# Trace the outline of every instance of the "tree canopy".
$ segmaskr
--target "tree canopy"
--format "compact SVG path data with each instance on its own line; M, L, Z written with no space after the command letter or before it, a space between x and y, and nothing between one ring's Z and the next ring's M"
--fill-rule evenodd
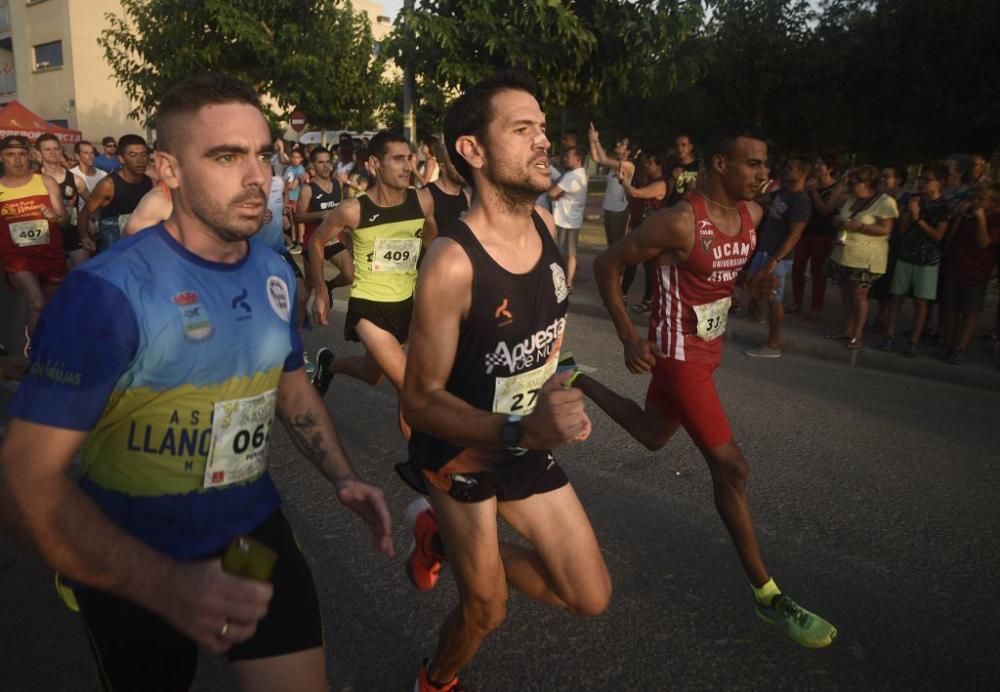
M350 5L334 0L206 0L122 0L122 14L107 13L108 26L97 38L118 82L137 106L129 115L149 126L160 96L169 86L189 75L207 71L224 71L253 85L282 116L297 108L305 112L312 126L370 128L387 98L382 76L384 61L373 54L374 43L367 15L354 12Z

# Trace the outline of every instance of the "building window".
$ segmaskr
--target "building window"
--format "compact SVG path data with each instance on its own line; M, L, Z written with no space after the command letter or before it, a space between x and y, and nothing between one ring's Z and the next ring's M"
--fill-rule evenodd
M61 40L37 45L34 47L35 63L35 69L38 70L62 66L63 64L63 54Z
M47 122L52 125L64 128L68 128L68 120L64 119L58 119L54 120L48 120Z

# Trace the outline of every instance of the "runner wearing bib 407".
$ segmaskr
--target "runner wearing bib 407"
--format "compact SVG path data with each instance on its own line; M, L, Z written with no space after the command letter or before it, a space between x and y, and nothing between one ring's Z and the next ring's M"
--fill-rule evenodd
M321 348L316 355L317 369L312 382L324 395L334 374L342 373L376 385L385 374L398 392L402 386L406 358L402 345L407 341L418 262L423 245L430 242L436 234L433 197L428 189L415 190L409 187L412 170L409 144L400 136L384 131L373 137L369 144L369 166L376 178L374 186L361 196L347 199L326 216L310 238L309 257L313 300L313 317L317 323L327 325L330 303L322 272L323 249L327 243L345 231L351 243L354 260L354 278L345 322L344 339L363 342L367 355L335 359L330 348ZM400 417L400 426L405 437L409 435L408 427Z
M753 200L767 179L767 145L755 126L732 124L725 126L707 143L705 184L675 206L652 214L639 228L598 257L594 264L601 294L625 348L625 363L632 373L653 372L644 407L617 394L587 375L579 374L573 383L650 451L664 446L680 426L684 427L710 466L716 505L736 548L751 585L757 614L803 646L817 648L831 644L837 629L779 592L761 557L745 491L748 465L733 437L711 375L721 362L722 342L733 283L756 246L756 227L764 213ZM651 260L658 264L657 289L646 340L640 337L632 324L618 286L618 277L625 266Z

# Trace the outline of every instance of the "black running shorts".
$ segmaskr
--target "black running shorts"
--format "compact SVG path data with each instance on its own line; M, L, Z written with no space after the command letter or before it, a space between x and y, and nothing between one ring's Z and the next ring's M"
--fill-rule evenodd
M198 651L195 643L157 615L130 602L94 589L78 588L75 593L98 667L100 679L105 690L189 690L194 680ZM323 646L322 629L318 601L309 567L296 542L291 528L279 509L250 534L276 551L278 555L272 580L274 593L266 615L259 623L254 637L230 649L226 655L232 661L255 659L294 653Z
M568 484L568 479L563 470L556 462L552 453L533 455L528 459L487 471L455 473L446 465L436 471L419 467L409 462L397 464L396 469L401 478L417 492L428 494L428 483L445 492L452 498L460 502L471 503L479 502L495 497L499 502L523 500L534 495L543 494L560 488Z
M350 297L345 322L344 336L346 340L359 342L360 338L355 329L360 319L365 319L377 327L391 334L401 345L407 342L413 303L412 297L400 302L380 302Z
M304 276L301 270L298 265L295 261L293 255L287 251L282 254L283 259L290 265L296 278L304 280Z
M82 246L78 230L76 226L69 226L67 227L61 228L63 247L64 253L69 253L83 248Z

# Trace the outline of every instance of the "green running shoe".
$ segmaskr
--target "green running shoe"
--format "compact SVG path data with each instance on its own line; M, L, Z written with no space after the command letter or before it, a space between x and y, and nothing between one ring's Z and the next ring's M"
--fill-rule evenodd
M797 643L808 648L822 648L832 644L837 635L837 629L824 619L800 606L784 594L775 596L770 606L763 605L754 598L757 615L763 620L779 628L784 634Z

